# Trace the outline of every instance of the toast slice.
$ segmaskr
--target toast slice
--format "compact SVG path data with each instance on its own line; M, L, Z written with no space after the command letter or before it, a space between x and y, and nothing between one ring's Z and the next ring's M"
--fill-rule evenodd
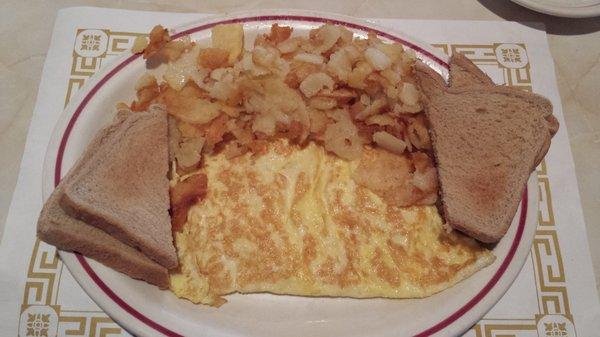
M430 124L430 132L439 176L442 212L450 226L480 241L487 243L497 242L506 232L513 218L530 174L541 161L548 150L551 139L558 129L558 122L552 114L552 105L546 98L519 89L495 85L491 79L462 54L454 54L450 61L449 87L440 75L423 63L416 64L416 73L426 100L425 112Z
M143 280L164 289L169 287L169 275L167 269L147 257L139 251L125 244L99 229L67 215L59 205L59 200L63 193L60 189L53 193L46 203L38 221L38 238L63 250L74 251L98 261L109 267L133 278Z
M169 213L168 150L168 129L166 111L156 110L142 113L131 113L103 146L99 148L91 159L84 162L81 167L64 186L64 191L60 204L67 214L105 231L113 237L130 246L137 249L167 269L175 268L178 264L177 256L172 237Z
M167 269L147 257L139 251L114 238L105 232L67 215L58 203L63 195L63 187L68 184L72 176L78 172L82 164L90 160L99 149L121 126L127 117L127 114L119 114L111 125L101 131L90 144L84 154L62 180L45 204L40 215L37 226L38 238L63 250L75 251L94 259L108 266L133 278L140 279L163 288L167 288L169 284L169 275Z

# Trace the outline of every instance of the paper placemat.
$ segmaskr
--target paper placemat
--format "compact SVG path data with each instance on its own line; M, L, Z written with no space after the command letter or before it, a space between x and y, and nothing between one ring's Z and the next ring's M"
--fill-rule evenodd
M392 19L368 19L383 25L405 32L430 43L445 53L463 52L497 82L536 92L548 97L554 103L554 113L561 125L548 154L536 171L539 182L539 224L529 257L517 279L502 299L481 321L466 332L465 336L535 336L542 337L565 336L594 336L600 331L600 311L569 143L556 83L553 64L544 31L509 22L396 20ZM36 239L35 234L36 221L42 206L42 167L45 150L54 126L64 107L90 77L117 55L130 49L135 37L146 34L157 23L171 27L202 18L204 14L145 12L82 7L61 10L58 14L39 89L36 107L32 119L19 175L0 248L0 330L7 335L30 336L130 336L127 332L107 316L87 295L73 278L55 253L55 248Z

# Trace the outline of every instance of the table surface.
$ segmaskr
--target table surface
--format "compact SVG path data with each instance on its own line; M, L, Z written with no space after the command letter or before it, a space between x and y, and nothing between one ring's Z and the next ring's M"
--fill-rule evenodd
M506 0L456 0L451 2L432 0L407 1L403 0L244 0L177 0L173 1L149 0L124 1L120 0L57 0L53 1L33 0L3 0L0 6L0 114L0 236L3 231L6 218L18 174L28 128L36 98L39 82L57 11L61 8L76 6L92 6L159 11L216 13L265 8L282 8L315 9L360 17L371 17L417 19L500 20L526 22L541 22L545 24L551 52L555 62L557 79L574 160L596 278L596 285L600 285L600 153L600 66L600 18L584 19L557 18L531 11Z

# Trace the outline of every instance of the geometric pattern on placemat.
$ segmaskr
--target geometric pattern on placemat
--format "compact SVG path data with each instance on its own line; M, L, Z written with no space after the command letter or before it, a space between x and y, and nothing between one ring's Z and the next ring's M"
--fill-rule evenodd
M91 311L82 311L75 308L66 308L57 303L57 296L63 269L63 265L56 253L56 248L36 239L31 255L22 303L19 335L23 337L28 336L35 336L35 331L24 330L27 326L29 317L37 317L35 312L42 311L52 308L57 315L51 315L39 316L44 318L48 317L56 327L55 331L47 330L42 331L48 336L128 336L130 335L101 310ZM115 32L103 29L77 29L75 43L73 47L71 69L64 100L65 107L73 96L85 83L92 76L102 67L102 63L111 57L118 55L131 48L136 37L148 34L121 32Z
M119 336L121 333L121 328L119 327L109 318L102 312L67 311L62 311L59 320L58 336L96 336L100 337L109 336Z
M27 273L28 281L25 285L23 303L30 305L48 305L55 304L59 286L59 279L57 271L62 270L62 261L57 257L55 247L40 241L36 240L33 250L32 257L29 264Z
M531 317L515 317L516 322L485 317L466 334L470 336L538 336L542 337L551 336L575 336L575 326L570 309L564 266L555 222L550 185L546 162L542 162L536 169L538 180L539 204L538 225L531 250L538 302L538 312ZM451 44L434 44L433 46L443 52L461 52L482 68L494 66L504 75L504 84L528 91L532 90L531 83L530 66L525 43L495 43L488 45ZM523 324L523 320L527 320L528 324Z
M509 319L503 320L497 320L487 319L484 324L480 323L476 324L465 336L484 337L514 337L518 336L523 337L538 337L536 322L535 320L513 320Z

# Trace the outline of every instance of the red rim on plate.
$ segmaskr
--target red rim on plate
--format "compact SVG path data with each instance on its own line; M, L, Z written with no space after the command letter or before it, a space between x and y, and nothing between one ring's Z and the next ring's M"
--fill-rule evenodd
M218 24L254 22L259 21L300 21L324 23L331 23L366 32L373 32L388 39L402 44L424 55L446 69L450 66L447 63L435 55L410 42L385 32L357 24L334 19L330 19L310 16L278 15L265 15L230 19L197 26L175 34L171 37L177 38L208 29ZM428 336L444 329L471 310L476 305L491 291L506 271L512 260L521 241L525 226L528 203L527 188L525 188L522 199L518 227L515 236L508 252L495 274L477 294L452 314L436 324L417 334L414 336ZM61 138L56 158L54 174L54 186L58 185L61 179L62 163L67 143L72 130L79 117L88 103L103 85L116 74L141 55L132 55L120 63L99 81L82 100L71 117ZM78 261L91 279L104 293L122 309L154 330L168 336L182 336L151 319L132 307L114 292L98 275L87 261L81 254L75 253Z

